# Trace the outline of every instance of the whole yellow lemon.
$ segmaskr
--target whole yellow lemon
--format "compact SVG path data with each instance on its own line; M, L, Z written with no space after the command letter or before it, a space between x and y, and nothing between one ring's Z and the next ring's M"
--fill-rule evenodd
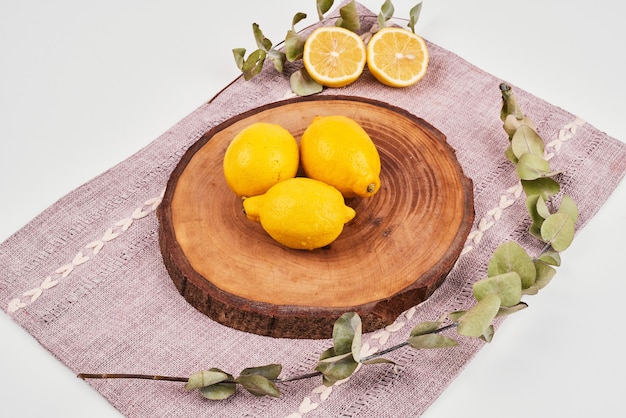
M223 160L223 171L228 185L238 196L247 197L263 194L273 185L283 180L295 177L299 166L299 151L297 141L289 131L280 125L263 122L256 122L241 130L232 140L226 150Z
M243 201L244 210L250 220L260 222L264 230L276 241L289 248L311 250L323 247L334 241L341 233L345 224L354 218L356 211L345 204L342 194L335 188L317 180L301 177L297 177L280 182L273 186L264 194L248 198Z
M358 196L367 197L374 195L380 189L380 175L381 165L379 153L371 138L358 122L348 117L341 115L316 116L302 135L300 145L300 160L302 168L308 177L322 181L337 188L346 198Z

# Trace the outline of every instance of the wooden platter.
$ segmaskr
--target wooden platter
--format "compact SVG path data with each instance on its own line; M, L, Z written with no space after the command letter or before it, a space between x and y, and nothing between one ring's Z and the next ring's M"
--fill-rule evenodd
M401 109L374 100L345 96L311 96L269 104L234 117L207 132L188 150L172 173L162 202L158 209L160 245L165 265L180 294L194 307L219 323L242 331L283 338L330 338L335 320L344 312L355 311L361 316L365 333L391 324L399 314L427 299L443 281L459 256L474 220L472 181L466 177L444 135L425 121ZM268 236L259 224L248 220L242 210L241 200L227 187L222 170L222 161L226 148L237 132L252 123L261 121L279 123L298 139L315 115L341 114L355 119L369 134L379 150L382 164L380 192L368 199L354 198L346 201L358 213L329 247L312 251L293 250L283 247Z

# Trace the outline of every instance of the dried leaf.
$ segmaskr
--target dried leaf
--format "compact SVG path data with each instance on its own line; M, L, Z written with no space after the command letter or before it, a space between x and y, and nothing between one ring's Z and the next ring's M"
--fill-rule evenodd
M521 302L516 305L509 307L501 306L496 317L503 317L522 310L528 308L528 304Z
M560 267L561 261L560 253L559 253L555 251L547 251L539 256L539 260L549 265Z
M430 333L430 334L419 335L413 336L408 340L409 344L412 348L419 349L432 349L453 347L458 345L457 341L449 337L444 336L439 334L434 334Z
M551 215L550 211L544 198L540 196L538 196L537 205L536 203L536 208L538 215L545 219Z
M481 300L460 318L458 328L458 334L469 337L479 337L483 336L500 309L501 303L500 299L497 295L491 294Z
M575 233L575 224L569 214L565 213L555 213L545 220L541 228L541 234L542 238L545 242L550 243L553 249L560 252L568 248L573 240Z
M480 338L484 340L485 342L489 343L492 341L495 331L493 325L489 325L483 334Z
M558 213L564 213L568 214L574 223L574 224L578 221L579 212L578 208L573 199L569 195L564 195L560 204L558 211Z
M303 54L305 40L294 30L288 30L285 40L285 53L286 59L290 62L294 62L302 58Z
M304 67L300 70L293 73L290 77L290 82L291 90L296 94L300 96L306 96L316 94L323 90L323 86L318 83L311 78Z
M531 258L523 248L518 244L514 242L508 242L499 246L494 252L488 266L488 276L490 277L512 272L516 272L520 277L523 289L527 288L533 285L536 279L536 270L533 262Z
M240 384L248 391L256 396L267 396L278 397L280 396L280 392L274 383L265 377L257 374L250 375L244 375L240 376L235 380Z
M550 199L550 197L556 195L560 190L560 184L551 178L543 177L532 180L522 180L521 182L524 191L527 196L538 195L542 197L546 201Z
M386 22L391 18L393 17L394 11L394 7L391 1L389 0L385 0L385 1L381 7L380 14L379 12L378 19L378 24L380 28L384 28L386 26Z
M331 386L336 382L350 377L357 367L359 363L354 360L351 353L345 353L345 354L323 359L318 362L315 370L321 372L323 376L323 382L325 386Z
M378 358L374 358L369 360L364 361L361 363L367 365L382 364L391 364L395 365L396 364L394 361L379 357Z
M505 151L505 156L508 160L514 164L516 164L518 163L518 159L513 152L512 147L510 144L509 145Z
M280 51L273 49L269 50L266 55L270 58L273 63L275 68L278 72L282 72L284 67L284 64L286 60L286 54Z
M317 0L316 3L317 7L318 17L320 21L324 19L324 14L329 11L332 6L334 2L333 0Z
M436 331L439 327L441 325L441 321L431 321L427 322L423 322L416 325L412 330L410 334L411 337L421 335L432 333Z
M258 74L262 71L264 62L266 57L266 52L260 49L258 49L251 53L248 58L244 61L242 65L241 70L244 76L245 80L249 80Z
M526 197L526 204L527 210L533 223L540 225L546 219L538 212L538 202L541 196L537 195L531 195Z
M508 307L516 305L520 302L522 294L522 284L521 279L518 273L513 271L485 278L474 283L473 288L474 297L479 301L492 294L496 295L500 298L502 306Z
M339 11L341 16L336 22L336 26L345 28L351 31L356 32L360 29L360 22L357 9L356 4L354 0L353 0L341 7Z
M218 383L212 385L203 387L199 389L200 393L206 398L212 400L223 400L228 398L233 395L236 391L236 383Z
M449 315L450 320L455 323L458 323L460 319L467 311L453 311L455 312L450 312Z
M244 369L240 374L240 376L249 375L260 375L268 379L277 379L280 374L282 370L282 366L279 364L270 364L265 366L253 367Z
M351 353L355 361L359 361L361 346L362 324L359 315L353 312L349 312L338 318L333 327L333 341L335 353L339 355L347 353Z
M523 180L534 180L545 176L549 173L550 167L548 162L542 157L529 153L525 153L519 157L516 169L519 178Z
M272 47L272 43L270 40L265 37L258 24L257 23L253 23L253 32L255 40L259 49L263 50L267 53Z
M208 386L228 380L230 375L221 370L216 368L211 368L213 369L199 371L191 375L185 385L185 389L190 390L197 389Z
M410 9L409 14L409 20L407 25L411 30L414 34L415 32L415 27L419 19L422 7L422 2L420 1L417 5Z
M519 158L524 154L529 153L537 156L543 159L544 153L544 143L541 137L537 134L535 130L526 125L520 125L512 137L511 144L513 153Z
M242 70L245 59L246 48L234 48L232 51L238 69Z
M307 14L302 12L297 12L292 19L292 23L291 28L293 30L295 30L295 26L301 21L307 18Z
M535 264L537 272L537 278L534 287L540 290L549 284L549 283L556 274L556 269L542 261L536 261Z

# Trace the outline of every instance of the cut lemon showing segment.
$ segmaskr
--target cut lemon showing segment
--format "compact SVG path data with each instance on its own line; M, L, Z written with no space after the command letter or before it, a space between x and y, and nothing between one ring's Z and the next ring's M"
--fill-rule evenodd
M394 27L388 27L380 30L373 35L367 46L367 64L370 71L375 78L382 83L394 87L406 87L414 84L425 75L429 59L428 50L424 40L419 36L405 29Z
M329 87L343 87L353 82L362 74L366 61L366 48L364 42L356 33L340 27L327 26L318 28L311 33L305 42L303 53L303 64L310 77L321 85Z

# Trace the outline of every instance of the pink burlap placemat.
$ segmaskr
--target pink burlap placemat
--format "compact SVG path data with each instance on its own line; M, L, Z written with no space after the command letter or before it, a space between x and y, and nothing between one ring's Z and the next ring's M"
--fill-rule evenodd
M196 311L178 294L163 265L159 247L155 212L169 176L185 150L210 128L239 113L289 96L288 75L280 75L268 66L261 75L247 82L240 78L136 154L63 197L0 245L0 304L9 315L74 372L122 372L186 376L201 369L217 367L237 375L243 368L277 362L282 364L284 377L311 371L322 351L329 347L329 340L296 340L276 339L245 333L222 326ZM474 181L476 220L459 261L442 286L426 302L400 315L391 327L363 336L368 351L380 350L405 340L414 323L437 319L442 313L467 307L472 303L471 284L484 274L488 258L501 242L513 240L536 252L541 244L526 238L529 225L522 192L513 167L503 156L508 141L499 118L501 81L435 44L428 43L432 59L426 77L415 86L396 90L377 83L367 71L354 85L321 93L361 96L383 101L405 109L431 123L448 137L467 176ZM180 383L127 380L94 380L89 383L127 417L155 417L226 416L230 417L419 416L439 395L483 345L478 340L462 340L458 348L439 350L400 350L389 355L399 364L395 371L390 367L368 367L344 384L324 389L319 378L295 382L283 387L281 398L257 398L243 391L225 402L212 402L184 389ZM579 230L592 218L626 173L626 146L573 115L513 86L514 92L546 142L553 169L564 172L560 180L565 193L573 197L580 209ZM363 27L366 31L376 19L364 17Z

